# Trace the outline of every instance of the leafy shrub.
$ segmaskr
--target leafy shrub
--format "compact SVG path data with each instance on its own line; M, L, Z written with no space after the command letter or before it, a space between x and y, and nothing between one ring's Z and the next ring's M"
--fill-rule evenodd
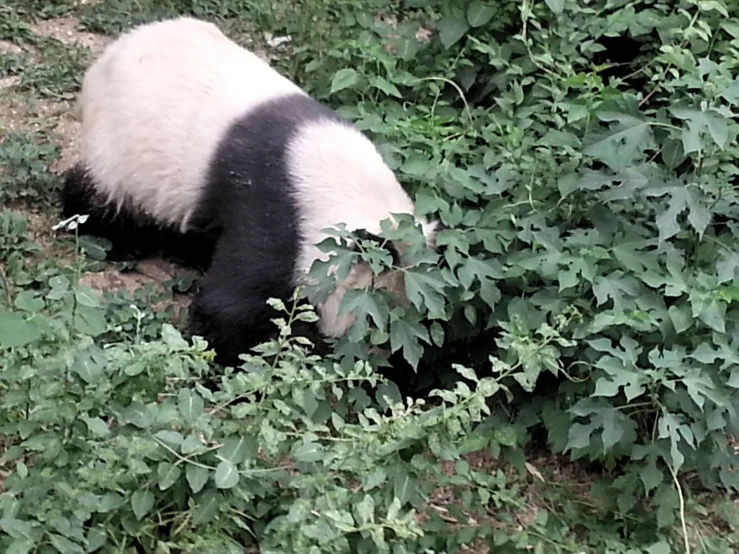
M736 456L730 439L737 431L737 292L737 124L731 110L737 105L737 7L719 2L596 2L584 8L574 1L449 3L421 0L378 17L351 8L325 8L314 21L321 52L302 43L284 62L314 94L335 104L380 141L389 161L416 194L419 211L438 214L451 229L441 234L442 263L419 262L405 274L412 307L389 310L381 302L351 298L346 301L381 329L372 332L376 343L381 332L412 361L426 354L424 371L437 371L438 352L431 343L455 351L455 361L515 382L529 394L517 395L517 411L534 431L537 423L546 427L548 444L555 450L621 470L611 483L615 510L627 513L644 496L661 509L660 526L672 524L677 516L679 476L695 472L705 486L737 490ZM304 16L286 9L277 19L287 34L306 27ZM421 28L437 29L431 40L417 39ZM469 356L469 342L476 335L474 354Z
M0 202L6 203L13 200L24 199L40 201L39 203L48 206L52 202L53 192L58 186L58 178L48 171L48 166L59 157L59 148L49 142L41 131L26 132L14 130L10 130L0 138Z
M173 328L116 300L107 307L62 271L42 285L14 292L13 307L0 312L0 430L6 451L1 461L14 467L0 495L0 546L7 551L186 551L239 552L256 543L262 552L454 552L478 539L496 552L575 551L667 553L699 544L703 552L730 552L737 540L735 512L702 508L705 490L729 497L737 492L736 453L739 395L737 137L739 6L721 0L457 1L430 0L341 2L139 2L85 4L78 12L87 28L114 32L152 18L184 12L219 20L238 33L253 25L292 40L276 49L277 64L318 98L334 106L370 134L415 199L420 212L438 217L450 228L440 233L438 253L427 250L409 221L381 236L409 240L404 277L411 305L397 306L380 290L348 293L344 305L360 315L354 329L323 359L287 330L310 313L280 304L283 335L246 358L242 370L215 371L202 342L186 343ZM590 488L592 502L567 498L516 528L523 500L510 474L474 470L464 456L482 450L536 476L528 453L538 448L569 456L601 474ZM398 358L386 372L399 380L416 367L420 383L447 387L412 402L377 374L369 345L385 347ZM390 261L368 240L359 252L340 246L347 234L337 232L339 266L361 257L380 269ZM449 487L454 498L441 511L429 501L438 487ZM719 533L707 538L698 515L716 517ZM328 264L317 264L313 275L324 278ZM332 279L322 278L318 289L329 290Z

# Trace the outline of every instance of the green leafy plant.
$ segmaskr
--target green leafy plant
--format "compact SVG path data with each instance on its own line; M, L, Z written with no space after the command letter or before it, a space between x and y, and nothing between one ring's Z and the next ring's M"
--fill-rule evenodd
M543 0L463 0L244 2L135 1L56 6L78 16L86 29L113 34L143 21L184 13L215 20L239 42L267 47L279 69L369 133L422 212L445 223L434 252L407 218L380 233L380 240L407 241L400 266L374 238L340 230L322 246L336 255L313 269L315 291L326 295L353 261L364 260L378 273L391 269L402 273L409 301L406 306L375 287L346 294L342 309L355 312L358 323L323 356L291 329L316 317L298 303L273 303L279 336L245 356L240 368L216 368L204 342L185 340L163 315L152 312L153 292L98 294L77 282L86 262L30 269L24 259L35 251L21 218L2 212L0 250L6 298L0 305L0 549L9 552L409 552L517 552L730 553L739 540L735 502L739 395L737 135L739 6L724 0ZM38 137L10 134L0 148L0 194L7 200L39 197L52 189ZM77 87L84 59L57 47L60 69L25 78L29 92L68 95ZM29 18L47 15L34 3L0 12L0 30L26 42ZM20 75L24 56L0 64L3 74ZM78 239L74 246L100 259L101 248ZM263 32L290 40L271 47Z

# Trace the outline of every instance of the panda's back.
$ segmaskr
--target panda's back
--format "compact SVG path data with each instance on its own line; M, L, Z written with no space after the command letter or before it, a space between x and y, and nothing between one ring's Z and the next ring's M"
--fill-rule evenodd
M299 88L255 55L232 42L212 24L188 18L181 18L142 26L118 38L91 67L85 75L80 101L82 117L82 161L100 189L112 202L128 204L160 222L186 230L210 175L217 148L236 123L266 101L287 97L307 97Z

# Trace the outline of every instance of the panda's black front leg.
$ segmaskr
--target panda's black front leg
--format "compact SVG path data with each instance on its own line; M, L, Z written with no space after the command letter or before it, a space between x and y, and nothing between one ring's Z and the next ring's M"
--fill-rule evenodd
M274 248L264 248L264 238L233 232L222 236L216 248L211 265L201 282L200 289L194 298L190 308L189 329L191 334L202 336L216 352L216 361L224 366L238 364L238 354L246 353L253 347L275 336L278 330L271 320L278 315L267 303L268 298L278 298L287 302L294 289L292 278L293 266L286 267L278 257L268 255Z
M207 278L194 298L190 310L189 332L193 335L203 336L216 353L216 362L222 365L238 365L238 354L247 353L253 347L269 339L276 331L276 327L269 321L271 308L266 304L266 300L255 295L243 296L233 289L220 287L207 282Z

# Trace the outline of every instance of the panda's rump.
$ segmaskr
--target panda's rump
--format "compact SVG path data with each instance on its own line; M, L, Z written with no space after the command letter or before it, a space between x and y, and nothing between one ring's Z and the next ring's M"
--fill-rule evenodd
M208 170L216 148L230 125L268 98L301 91L257 57L229 40L213 25L193 20L180 19L142 26L118 39L86 73L80 98L82 117L82 158L84 164L110 202L120 205L127 202L159 221L186 230L206 184Z

